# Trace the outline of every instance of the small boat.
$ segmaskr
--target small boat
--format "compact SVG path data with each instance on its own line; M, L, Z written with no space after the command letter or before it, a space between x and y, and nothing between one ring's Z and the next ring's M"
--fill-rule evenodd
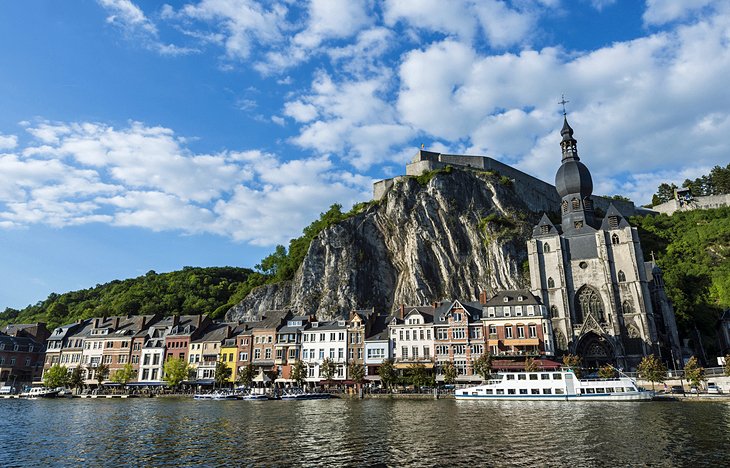
M240 396L240 399L245 400L252 401L265 400L269 400L269 396L265 394L253 393L245 393Z
M627 376L605 379L578 379L571 369L551 372L507 372L497 374L497 378L489 380L482 385L456 390L454 399L461 400L551 400L584 401L647 401L653 398L654 392L639 389L634 380Z
M240 396L233 392L227 391L213 391L215 392L194 394L193 398L199 400L236 400L240 398Z
M32 387L29 391L21 393L19 396L23 398L33 399L42 398L53 398L59 395L59 393L64 389L61 387L54 388L38 387Z
M289 401L296 400L330 399L331 398L331 394L323 392L306 392L301 389L287 389L281 394L280 399Z

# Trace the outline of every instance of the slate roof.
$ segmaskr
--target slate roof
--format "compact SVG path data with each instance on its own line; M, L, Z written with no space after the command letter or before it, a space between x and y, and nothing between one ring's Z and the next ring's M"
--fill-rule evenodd
M306 331L310 331L345 330L347 327L347 322L340 320L334 320L332 321L325 321L315 322L315 323L319 324L315 327L313 326Z
M540 305L542 302L527 289L519 289L517 290L503 290L498 292L486 302L485 307L494 306L502 306L509 305L507 306L524 305ZM520 296L524 297L522 301L517 300Z
M389 339L389 332L387 328L389 321L389 315L385 314L378 314L374 319L370 328L369 334L365 337L365 341L383 341Z
M213 323L204 330L200 336L192 341L193 343L212 342L222 342L230 336L231 326L227 323Z
M483 313L482 310L483 305L479 302L469 301L461 301L457 300L450 303L444 302L436 309L436 314L434 320L434 324L444 324L448 323L447 317L448 317L450 311L456 306L461 305L467 313L469 323L478 322L480 321Z
M607 212L602 221L601 228L603 230L607 230L622 229L630 226L629 224L622 214L616 209L612 203L611 203L608 208ZM617 227L611 227L610 222L610 217L616 217L618 222Z
M45 350L44 346L29 337L21 336L22 337L11 336L0 332L0 344L4 344L4 349L0 350L0 351L11 352L30 352L30 347L33 346L33 352L41 353ZM18 350L14 350L16 345L18 346Z

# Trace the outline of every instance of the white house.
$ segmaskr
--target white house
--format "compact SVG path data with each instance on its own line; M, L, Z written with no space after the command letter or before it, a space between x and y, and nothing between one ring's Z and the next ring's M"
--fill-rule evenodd
M323 379L321 368L322 362L327 359L335 364L335 371L332 377L333 380L345 380L347 373L347 327L345 320L326 322L312 322L308 328L302 332L302 361L307 365L308 373L307 382L318 382Z

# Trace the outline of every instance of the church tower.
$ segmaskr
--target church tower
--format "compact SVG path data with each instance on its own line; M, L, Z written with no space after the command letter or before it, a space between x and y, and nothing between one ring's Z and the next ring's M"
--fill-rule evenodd
M552 318L557 352L579 354L582 358L585 367L596 367L609 363L618 367L635 368L643 356L668 349L659 342L655 321L655 310L650 289L653 263L645 263L636 227L631 227L623 215L611 205L606 213L597 218L592 199L593 182L589 170L580 160L573 131L565 116L561 134L562 160L554 182L561 199L560 211L561 225L553 224L546 214L533 229L533 237L527 242L532 292L543 300ZM671 334L676 339L676 326L671 319L674 330Z

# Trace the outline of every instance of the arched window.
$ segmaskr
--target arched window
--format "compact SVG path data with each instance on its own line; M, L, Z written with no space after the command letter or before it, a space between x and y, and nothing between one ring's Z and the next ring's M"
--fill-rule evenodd
M548 243L544 243L543 246L543 252L545 253L549 253L550 251L550 247Z
M548 288L553 288L555 287L555 283L552 277L549 277L547 282Z
M624 301L622 304L622 310L623 314L632 314L633 312L633 307L629 301Z
M589 315L591 315L599 322L604 322L603 305L599 294L596 290L589 286L583 286L578 292L575 297L575 317L576 323L582 323L585 318Z
M612 244L615 245L619 244L619 237L615 232L612 236Z
M626 280L626 278L625 273L621 270L619 270L618 275L618 281L621 282L625 282Z
M553 304L550 308L551 316L553 318L557 318L559 317L559 313L557 307L554 305Z
M572 204L572 208L575 209L579 209L580 207L580 203L579 199L575 198L574 198L571 200Z
M562 209L563 213L567 213L568 211L568 202L565 200L563 200L562 205Z

